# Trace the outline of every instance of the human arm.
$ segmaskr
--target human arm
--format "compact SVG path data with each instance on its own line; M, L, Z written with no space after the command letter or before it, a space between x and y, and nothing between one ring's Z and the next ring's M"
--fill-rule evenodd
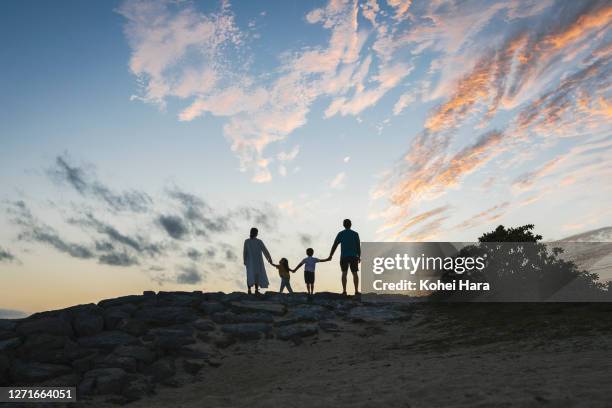
M328 258L329 259L331 260L339 244L340 244L340 239L339 241L340 234L338 234L331 248Z
M327 256L329 257L322 259L318 259L317 262L327 262L331 260L331 256Z
M360 238L358 233L356 233L357 249L358 259L360 263L361 260L361 247Z
M261 243L261 249L264 256L271 265L274 265L272 259L272 258L268 250L262 240Z
M243 247L243 263L246 267L247 261L247 241L245 240Z
M304 260L303 260L294 268L290 270L295 273L304 263Z

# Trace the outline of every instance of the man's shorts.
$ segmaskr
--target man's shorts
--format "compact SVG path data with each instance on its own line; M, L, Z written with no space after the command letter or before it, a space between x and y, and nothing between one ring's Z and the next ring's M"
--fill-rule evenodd
M315 273L311 271L304 271L304 279L306 284L314 284L315 280Z
M354 273L358 272L358 268L359 258L355 256L350 256L346 257L341 257L340 260L340 266L343 273L347 272L350 265L351 272Z

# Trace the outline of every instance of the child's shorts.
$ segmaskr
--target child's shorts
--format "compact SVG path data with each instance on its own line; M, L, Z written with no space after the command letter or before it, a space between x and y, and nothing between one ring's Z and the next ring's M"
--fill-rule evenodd
M315 273L311 271L304 271L304 279L306 284L314 284L315 280Z

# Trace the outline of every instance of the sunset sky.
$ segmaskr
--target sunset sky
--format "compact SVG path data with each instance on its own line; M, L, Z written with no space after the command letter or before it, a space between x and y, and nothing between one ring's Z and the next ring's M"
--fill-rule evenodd
M286 256L294 267L310 245L324 258L345 217L351 218L363 241L470 241L498 225L536 224L536 231L551 240L612 224L612 87L612 6L607 1L418 1L386 0L310 2L306 1L23 1L0 1L0 313L37 311L147 290L245 290L241 245L251 226L257 226L275 261ZM340 290L338 255L334 261L318 268L316 290ZM305 290L301 272L293 276L295 290ZM278 273L269 267L272 290L278 290Z

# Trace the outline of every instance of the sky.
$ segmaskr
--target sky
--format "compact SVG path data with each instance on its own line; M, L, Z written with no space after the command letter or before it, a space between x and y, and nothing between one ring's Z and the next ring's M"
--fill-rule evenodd
M0 2L0 315L17 315L149 290L245 290L245 275L241 250L250 227L257 226L275 261L285 256L294 267L312 246L316 256L326 257L344 218L350 218L363 241L471 241L500 224L514 226L533 223L546 240L556 239L612 224L611 188L612 164L611 39L612 6L607 1L412 1L406 0L256 1L23 1ZM318 267L316 290L340 290L338 257ZM272 291L280 284L276 270L268 268ZM304 290L300 272L293 277L295 290Z

